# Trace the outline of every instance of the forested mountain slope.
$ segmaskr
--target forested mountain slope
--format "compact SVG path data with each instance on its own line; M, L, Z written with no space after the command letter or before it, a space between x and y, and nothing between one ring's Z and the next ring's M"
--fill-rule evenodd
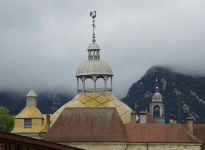
M158 82L159 92L162 94L165 105L165 113L166 123L168 123L170 114L177 117L177 123L186 123L186 117L191 116L195 117L195 123L205 123L205 77L198 76L194 77L174 72L168 68L157 66L153 66L148 70L142 78L131 86L125 98L121 100L128 105L134 110L136 110L139 114L139 112L147 109L149 112L149 103L152 99L152 96L155 92L156 82L156 78L158 78Z

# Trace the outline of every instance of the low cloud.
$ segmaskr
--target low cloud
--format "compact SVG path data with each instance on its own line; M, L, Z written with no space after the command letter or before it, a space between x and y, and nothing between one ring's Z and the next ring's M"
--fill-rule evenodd
M72 1L60 0L62 1L46 0L42 1L38 0L32 1L20 0L16 1L8 0L0 0L0 53L0 67L1 71L0 80L0 90L10 89L15 90L29 90L30 84L34 84L34 89L39 92L45 90L60 88L68 92L76 93L77 86L75 75L78 66L83 62L87 60L87 47L92 41L92 20L89 14L94 4L97 11L96 26L96 42L101 48L101 59L106 62L112 67L114 75L113 82L114 94L120 99L125 96L130 86L135 82L140 79L151 66L156 65L176 66L182 72L187 72L201 75L205 75L204 64L205 48L205 34L204 30L205 22L203 18L205 18L204 1L197 0L195 1L187 0L181 1L173 0L168 1L160 0L156 2L145 0L127 2L123 1L117 1L117 3L112 1ZM29 79L33 77L33 82Z

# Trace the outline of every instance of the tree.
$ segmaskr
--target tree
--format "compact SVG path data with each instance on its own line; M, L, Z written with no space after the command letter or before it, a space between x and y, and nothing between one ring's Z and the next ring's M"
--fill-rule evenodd
M11 132L14 127L14 115L10 115L9 112L10 111L6 108L2 106L0 106L0 131L7 132Z

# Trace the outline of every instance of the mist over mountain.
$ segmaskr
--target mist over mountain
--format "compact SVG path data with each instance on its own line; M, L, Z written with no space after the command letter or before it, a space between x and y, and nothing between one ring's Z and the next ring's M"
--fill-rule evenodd
M177 66L179 71L196 73L205 75L205 70L203 64L205 64L205 49L204 51L205 44L204 40L205 34L204 30L205 22L205 8L204 10L205 1L201 0L196 1L190 0L183 1L175 0L143 1L145 0L131 1L119 1L117 2L108 0L100 1L89 0L85 1L73 1L63 0L59 1L45 0L42 1L38 0L31 1L23 0L0 0L0 37L1 41L0 48L1 53L0 58L0 66L1 70L0 79L0 91L7 89L17 91L20 89L27 90L30 84L30 79L32 76L36 92L41 91L48 90L59 86L63 86L70 91L76 92L77 87L75 75L77 69L79 65L88 59L87 48L92 42L93 28L92 23L93 19L89 15L94 3L97 16L95 20L95 30L96 42L101 48L100 55L100 59L106 62L111 66L114 75L113 80L113 94L120 99L126 96L127 90L133 82L141 78L150 66L154 64L167 65L171 64ZM86 80L86 87L89 83Z
M155 92L155 87L157 86L156 79L158 77L158 83L159 91L162 95L165 106L165 115L166 121L168 124L170 115L177 117L177 123L186 123L186 117L190 116L194 117L195 123L205 123L205 111L204 113L205 105L205 76L192 76L183 74L166 67L158 66L154 66L149 69L141 79L134 83L132 85L129 89L127 95L121 100L125 103L138 112L148 110L149 112L149 103L152 99L152 97Z
M155 92L156 82L156 78L158 78L158 83L159 91L162 95L165 106L165 113L166 123L168 123L170 115L178 117L177 118L178 123L186 123L186 117L191 116L195 117L195 123L205 123L205 111L204 113L205 105L205 78L204 76L185 74L179 73L177 70L167 66L152 66L141 78L141 79L134 83L132 85L129 89L126 96L121 100L126 104L138 112L143 111L147 109L149 112L149 103L152 99L152 97ZM38 96L37 101L37 106L40 111L44 114L53 114L56 110L69 101L73 99L76 94L65 90L67 88L58 88L51 90L43 91L35 90L35 87L34 90ZM11 114L17 115L26 105L26 95L29 90L25 92L19 91L8 90L0 91L0 105L8 108Z
M53 114L56 110L69 101L72 100L75 95L74 95L64 92L57 91L53 91L51 90L52 91L47 91L36 93L38 95L37 102L37 106L39 110L40 110L42 114ZM23 94L22 92L12 91L8 91L0 91L0 106L3 106L9 109L11 115L12 114L17 115L26 105L26 93Z

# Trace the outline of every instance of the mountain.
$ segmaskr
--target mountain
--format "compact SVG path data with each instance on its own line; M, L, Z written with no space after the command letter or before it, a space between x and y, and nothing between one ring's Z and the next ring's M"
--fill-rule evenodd
M69 101L73 99L74 95L73 95L66 93L58 92L49 91L45 92L37 93L38 96L37 101L37 106L39 110L40 110L42 114L53 114L56 110ZM0 91L0 106L3 106L9 109L10 113L10 114L17 115L26 105L26 99L25 95L28 93L21 94L23 93L12 91Z
M159 91L162 95L165 106L165 122L168 123L170 114L177 117L177 123L186 123L186 117L190 116L194 117L195 123L205 123L205 77L199 76L194 76L196 77L175 72L168 68L159 66L153 66L148 70L142 78L131 86L126 96L121 100L126 104L139 113L141 111L149 110L149 103L152 99L152 97L155 92L155 88L157 84L155 79L158 78L158 83Z
M163 97L163 100L165 104L165 113L166 123L168 123L170 115L177 117L177 123L186 123L186 117L191 116L195 117L195 123L205 123L205 77L197 76L192 76L179 73L175 72L168 68L159 66L153 66L148 70L142 78L131 86L125 98L122 99L123 102L138 112L143 111L147 109L149 112L149 103L152 99L152 96L155 92L156 82L156 78L158 78L158 83L159 91ZM53 114L56 110L69 101L73 99L74 95L62 92L50 91L45 92L38 92L37 105L38 109L44 114ZM22 94L21 92L9 91L0 91L0 106L3 106L9 109L10 113L16 115L26 106L26 97L27 92Z

